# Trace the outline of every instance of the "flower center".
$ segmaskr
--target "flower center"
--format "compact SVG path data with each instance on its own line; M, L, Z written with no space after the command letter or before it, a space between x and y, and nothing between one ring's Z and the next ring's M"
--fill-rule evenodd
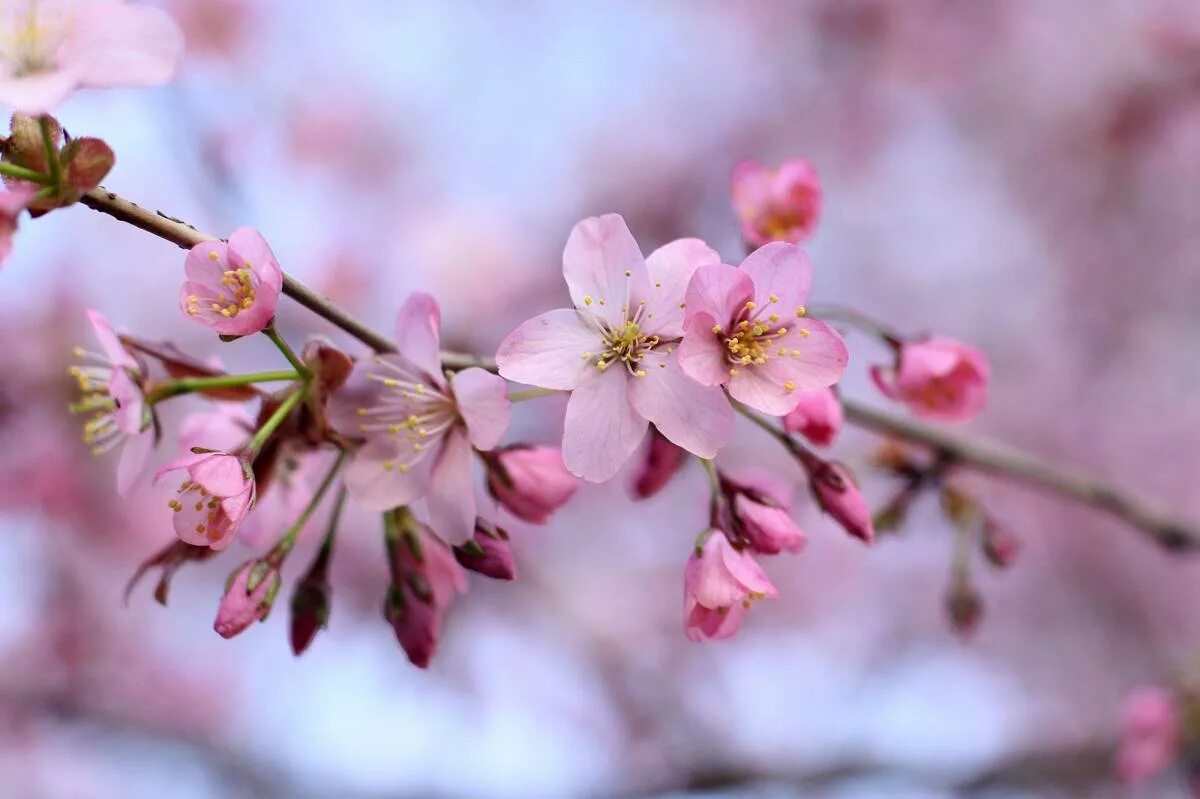
M359 429L367 438L383 435L391 438L397 445L395 457L382 461L382 468L387 471L397 470L403 474L429 453L431 444L451 427L461 421L455 402L435 387L428 386L421 374L392 360L380 358L375 361L380 370L369 374L369 379L380 383L387 389L374 404L357 408L356 413L361 418Z
M178 497L168 500L167 505L176 513L183 512L186 506L200 517L195 529L196 534L206 534L210 540L219 540L223 531L223 512L220 499L214 496L198 483L188 479L183 481L177 492Z
M0 54L9 67L13 78L46 72L53 69L56 50L69 31L72 21L68 12L39 10L38 0L28 0L22 9L16 9L8 13L4 23L5 30L0 35Z
M644 333L639 324L644 307L644 302L637 309L633 317L617 327L611 328L602 323L601 330L604 348L596 358L595 365L598 370L603 371L615 363L621 363L630 374L637 377L643 377L647 374L639 365L662 341L659 335ZM583 358L590 361L593 357L593 353L584 353Z
M726 349L726 358L730 366L729 373L732 378L739 374L739 367L760 366L765 364L773 357L799 357L800 350L783 346L783 338L789 334L789 328L779 323L781 319L779 313L767 312L780 299L772 293L767 309L759 310L755 301L747 301L735 318L730 331L718 324L711 329L714 334L722 336ZM804 318L807 310L801 305L795 311L796 318ZM806 338L810 333L807 328L799 328L798 332ZM794 390L794 385L789 380L784 386L789 391Z
M118 403L109 392L109 382L113 372L112 364L102 355L75 348L75 356L85 360L84 364L70 366L68 374L75 379L81 398L68 406L71 414L88 414L83 426L82 441L91 448L94 455L101 456L121 441L121 431L117 426L115 412L119 407Z
M255 302L256 294L252 272L248 265L238 269L224 270L220 283L226 289L214 298L202 298L196 295L188 295L187 300L187 313L192 316L200 312L203 304L207 302L210 310L227 318L236 317L240 312L251 308ZM214 251L209 257L215 260L219 257Z

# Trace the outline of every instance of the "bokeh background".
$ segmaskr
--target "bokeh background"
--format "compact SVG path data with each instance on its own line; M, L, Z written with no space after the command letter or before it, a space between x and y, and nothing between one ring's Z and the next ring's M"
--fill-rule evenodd
M733 260L741 249L728 198L729 171L738 159L811 158L826 185L824 219L810 244L818 301L852 304L910 331L935 331L976 343L991 356L995 378L990 409L965 430L1082 466L1200 517L1196 467L1200 428L1200 8L1194 0L846 0L624 3L173 0L190 46L179 80L167 89L79 93L58 114L70 132L105 137L119 157L108 188L221 235L244 223L262 230L287 269L384 330L408 290L431 290L443 303L447 343L487 354L524 317L564 304L560 251L573 222L598 212L622 212L646 250L677 236L700 235ZM286 647L286 608L231 642L210 629L223 580L245 551L182 570L166 610L153 603L147 582L123 605L122 588L138 562L172 537L163 495L150 486L123 502L112 491L112 462L91 459L66 408L70 347L89 342L81 309L96 306L120 327L240 367L275 368L266 342L218 343L176 309L183 252L79 206L24 225L0 285L0 797L316 797L662 795L905 797L1180 796L1176 776L1127 795L1109 777L1120 699L1129 688L1186 670L1200 641L1196 564L1166 555L1120 523L1021 487L967 480L1024 546L1016 566L1005 573L976 569L986 617L972 640L955 637L943 614L952 536L930 497L900 535L865 550L800 500L809 550L766 563L783 596L756 607L736 640L696 646L682 636L682 565L705 516L704 476L693 467L654 500L630 503L627 477L587 488L544 529L512 523L521 580L503 585L476 580L451 612L439 655L427 673L410 667L378 612L385 584L377 519L352 514L340 538L332 625L299 660ZM561 405L549 398L521 405L510 437L551 443L560 434ZM756 429L745 429L722 462L797 473ZM868 468L878 438L851 431L834 451L859 469L875 502L895 488ZM864 373L884 352L854 333L846 393L880 403ZM362 349L289 303L279 325L294 342L315 331ZM187 401L167 410L166 457Z

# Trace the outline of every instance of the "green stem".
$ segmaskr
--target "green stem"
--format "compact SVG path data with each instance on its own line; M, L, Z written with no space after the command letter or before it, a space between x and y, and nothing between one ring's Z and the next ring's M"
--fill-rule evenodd
M519 391L509 393L508 398L511 403L521 402L527 400L560 393L558 389L536 388L527 390Z
M348 490L343 486L339 492L332 512L326 532L322 542L318 557L323 560L328 561L332 555L334 542L336 537L341 515L348 497Z
M51 178L47 175L38 171L7 162L0 162L0 175L34 183L45 186L50 186Z
M292 549L300 532L317 508L328 490L333 483L343 464L346 457L346 451L342 450L322 481L312 499L298 518L274 547L268 557L277 567ZM344 489L335 512L332 528L336 528L337 514L340 514L341 505L345 497Z
M842 322L850 325L880 339L890 346L895 347L904 341L905 337L899 334L895 330L862 312L847 307L835 305L825 305L809 308L809 315L825 320Z
M251 461L256 457L265 443L290 413L303 399L307 391L307 385L296 390L287 397L274 412L266 422L254 435L248 443L245 450L247 456Z
M192 377L175 379L149 392L145 400L151 405L176 396L211 389L231 388L265 382L301 380L302 375L289 370L279 370L239 375L223 375L207 377Z
M731 399L731 403L736 411L775 438L811 473L812 468L821 463L821 459L785 431L771 424L742 404Z
M61 186L62 180L62 169L57 148L53 140L50 116L42 115L39 119L45 153L49 170L49 180L46 185L57 187Z
M710 515L710 527L716 527L719 521L720 499L721 494L720 487L720 481L714 464L712 459L698 458L704 469L708 479L710 491L710 501L709 505Z
M308 379L310 373L308 369L295 353L290 346L278 333L272 323L265 328L262 332L272 341L292 366L304 379Z

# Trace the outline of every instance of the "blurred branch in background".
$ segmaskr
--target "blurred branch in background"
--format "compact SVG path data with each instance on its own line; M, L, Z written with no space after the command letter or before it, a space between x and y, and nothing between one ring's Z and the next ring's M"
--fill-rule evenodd
M926 424L872 409L847 398L843 400L847 420L855 425L898 439L928 447L947 467L960 466L1023 482L1111 513L1147 535L1170 552L1190 552L1200 547L1200 531L1193 522L1095 477L1051 463L1023 451L958 436ZM81 201L84 205L186 249L217 237L204 233L188 223L159 211L151 211L100 187L85 194ZM285 273L283 293L378 352L394 351L394 344L343 309ZM492 358L462 353L444 353L444 363L453 369L477 366L495 370Z

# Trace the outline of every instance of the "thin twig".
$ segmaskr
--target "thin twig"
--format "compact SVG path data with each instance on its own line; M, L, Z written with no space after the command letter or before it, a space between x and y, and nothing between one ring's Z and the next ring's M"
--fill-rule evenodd
M848 399L843 399L847 420L860 427L931 448L939 456L962 466L1023 482L1076 500L1111 513L1152 537L1160 545L1173 552L1200 550L1200 531L1194 523L1092 476L1058 466L1030 454L999 445L971 440L921 423L875 410ZM82 204L187 249L201 242L217 238L163 213L147 210L100 187L84 195ZM380 353L395 351L393 343L342 309L285 274L283 293ZM443 352L443 363L447 368L458 369L475 366L495 371L495 360L465 353Z

